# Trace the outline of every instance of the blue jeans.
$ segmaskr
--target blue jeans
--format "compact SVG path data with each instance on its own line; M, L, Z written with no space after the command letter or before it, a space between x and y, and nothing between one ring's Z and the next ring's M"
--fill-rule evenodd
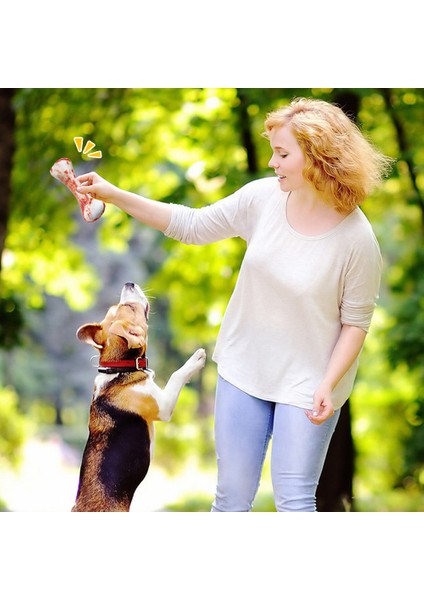
M318 426L311 423L304 413L304 409L289 405L262 400L241 391L222 378L218 376L215 410L215 437L218 471L217 489L211 512L245 512L250 511L259 486L261 474L269 442L272 436L271 472L275 504L277 511L316 512L316 491L330 441L339 417L340 410L336 411L334 416Z

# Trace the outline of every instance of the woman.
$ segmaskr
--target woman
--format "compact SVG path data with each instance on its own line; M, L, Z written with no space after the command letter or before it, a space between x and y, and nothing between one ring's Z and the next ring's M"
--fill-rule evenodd
M140 221L185 244L204 244L239 235L248 243L236 286L223 319L213 358L219 366L215 411L215 427L218 479L212 512L250 511L257 491L268 444L272 436L271 470L276 511L316 511L315 494L329 444L342 406L350 395L358 365L358 360L371 320L379 288L382 264L378 244L368 221L358 206L388 170L391 161L374 149L340 108L321 100L297 99L288 106L270 113L265 122L265 134L273 150L269 165L276 175L251 182L227 198L201 209L159 203L119 189L93 173L80 176L80 190L106 202L111 202Z

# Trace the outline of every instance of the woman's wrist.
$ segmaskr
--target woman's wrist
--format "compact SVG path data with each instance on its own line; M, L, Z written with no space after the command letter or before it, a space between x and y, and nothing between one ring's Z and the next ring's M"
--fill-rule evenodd
M330 393L332 393L337 384L330 379L328 379L324 378L320 383L318 387L318 389Z

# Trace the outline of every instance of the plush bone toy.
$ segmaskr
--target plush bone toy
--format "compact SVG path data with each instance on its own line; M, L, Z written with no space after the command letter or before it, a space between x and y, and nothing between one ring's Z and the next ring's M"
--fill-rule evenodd
M105 209L105 204L101 201L94 199L88 194L82 194L76 191L78 185L72 162L67 158L61 158L55 162L50 170L50 174L56 179L64 184L71 192L77 200L81 209L83 217L87 222L93 222L99 219L102 215Z

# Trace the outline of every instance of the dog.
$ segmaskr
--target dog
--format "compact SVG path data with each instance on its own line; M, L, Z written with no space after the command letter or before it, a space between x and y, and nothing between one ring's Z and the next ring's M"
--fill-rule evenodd
M126 283L122 289L119 304L112 306L101 323L89 323L81 326L77 331L77 338L99 350L99 373L95 379L89 419L89 434L82 458L77 496L71 512L128 512L136 489L146 476L150 465L154 436L154 420L169 421L183 386L204 366L206 357L205 349L199 348L181 368L172 374L163 390L154 381L154 372L148 368L146 357L149 303L141 288L133 283Z

